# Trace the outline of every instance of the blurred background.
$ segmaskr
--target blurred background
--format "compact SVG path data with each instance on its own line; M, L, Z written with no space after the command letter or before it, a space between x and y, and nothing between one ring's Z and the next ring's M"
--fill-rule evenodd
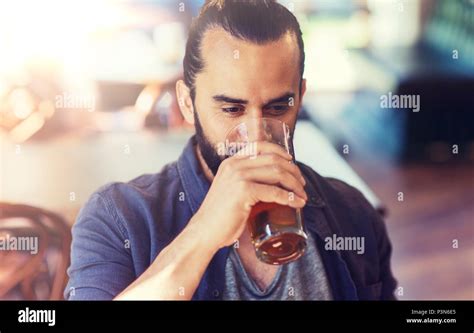
M394 248L392 266L399 283L396 295L399 299L474 299L474 0L298 0L281 2L298 17L304 34L308 88L295 135L295 156L323 175L339 178L360 189L385 219ZM179 115L173 84L182 76L182 59L189 26L203 2L199 0L80 0L6 0L0 2L0 237L34 235L39 238L39 251L35 254L25 251L0 251L0 299L57 299L62 297L69 257L70 229L80 208L95 189L111 181L127 181L141 174L158 172L164 164L176 159L193 131ZM419 107L382 102L401 95L419 97Z

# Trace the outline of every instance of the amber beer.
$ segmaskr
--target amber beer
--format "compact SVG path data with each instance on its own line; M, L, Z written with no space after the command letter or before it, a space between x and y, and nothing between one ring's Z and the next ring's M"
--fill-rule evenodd
M274 203L267 203L259 202L252 209L247 222L257 257L262 261L269 264L280 265L296 260L305 252L307 237L304 231L301 210ZM289 127L284 123L278 120L269 118L256 118L245 121L230 130L226 138L226 145L230 145L233 149L227 149L226 156L231 156L237 152L251 152L253 149L242 149L242 147L251 148L250 142L266 141L278 144L294 157Z
M254 206L248 220L248 225L253 243L256 250L257 257L262 261L269 264L279 265L293 261L299 258L305 251L307 238L303 231L303 224L301 210L273 203L264 203L260 202Z

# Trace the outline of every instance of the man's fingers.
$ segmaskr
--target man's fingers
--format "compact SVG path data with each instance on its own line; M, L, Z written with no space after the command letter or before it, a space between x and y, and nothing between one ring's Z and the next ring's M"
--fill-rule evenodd
M263 141L257 141L255 142L251 142L247 143L245 147L241 148L234 156L237 158L245 159L248 158L254 158L259 155L270 154L276 154L289 161L293 159L292 155L287 152L284 148L277 144L269 142Z
M247 169L265 167L268 173L278 173L284 171L286 171L290 173L304 185L307 184L302 174L297 165L283 158L279 155L273 154L266 154L264 155L260 155L253 159L246 159L236 160L239 169Z
M258 202L277 203L281 205L289 206L295 208L302 208L306 204L305 200L292 192L282 189L276 186L255 183L251 183L250 188L250 194L253 198L254 202Z
M304 190L303 183L294 175L283 168L282 168L277 165L270 168L272 169L264 167L254 168L242 170L243 176L246 180L258 183L272 185L278 185L282 186L285 190L291 191L295 193L300 197L307 199L307 196Z

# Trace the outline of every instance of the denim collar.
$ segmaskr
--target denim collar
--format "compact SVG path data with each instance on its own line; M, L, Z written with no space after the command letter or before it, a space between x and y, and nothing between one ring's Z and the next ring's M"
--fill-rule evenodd
M193 135L189 140L177 162L177 166L179 175L184 189L186 201L188 202L193 215L196 213L208 192L210 187L210 183L205 176L196 155L195 148L196 141Z

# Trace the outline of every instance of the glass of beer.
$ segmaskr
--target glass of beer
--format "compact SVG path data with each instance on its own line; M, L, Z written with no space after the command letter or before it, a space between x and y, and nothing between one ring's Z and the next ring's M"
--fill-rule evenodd
M254 206L247 221L257 257L262 261L269 264L280 265L296 260L303 254L306 248L307 236L304 231L301 209L297 209L279 204L259 202ZM269 118L254 118L239 124L230 130L227 135L225 144L227 157L237 154L248 155L250 159L256 157L258 141L266 141L279 145L293 156L293 161L288 163L295 163L290 127L280 120Z

